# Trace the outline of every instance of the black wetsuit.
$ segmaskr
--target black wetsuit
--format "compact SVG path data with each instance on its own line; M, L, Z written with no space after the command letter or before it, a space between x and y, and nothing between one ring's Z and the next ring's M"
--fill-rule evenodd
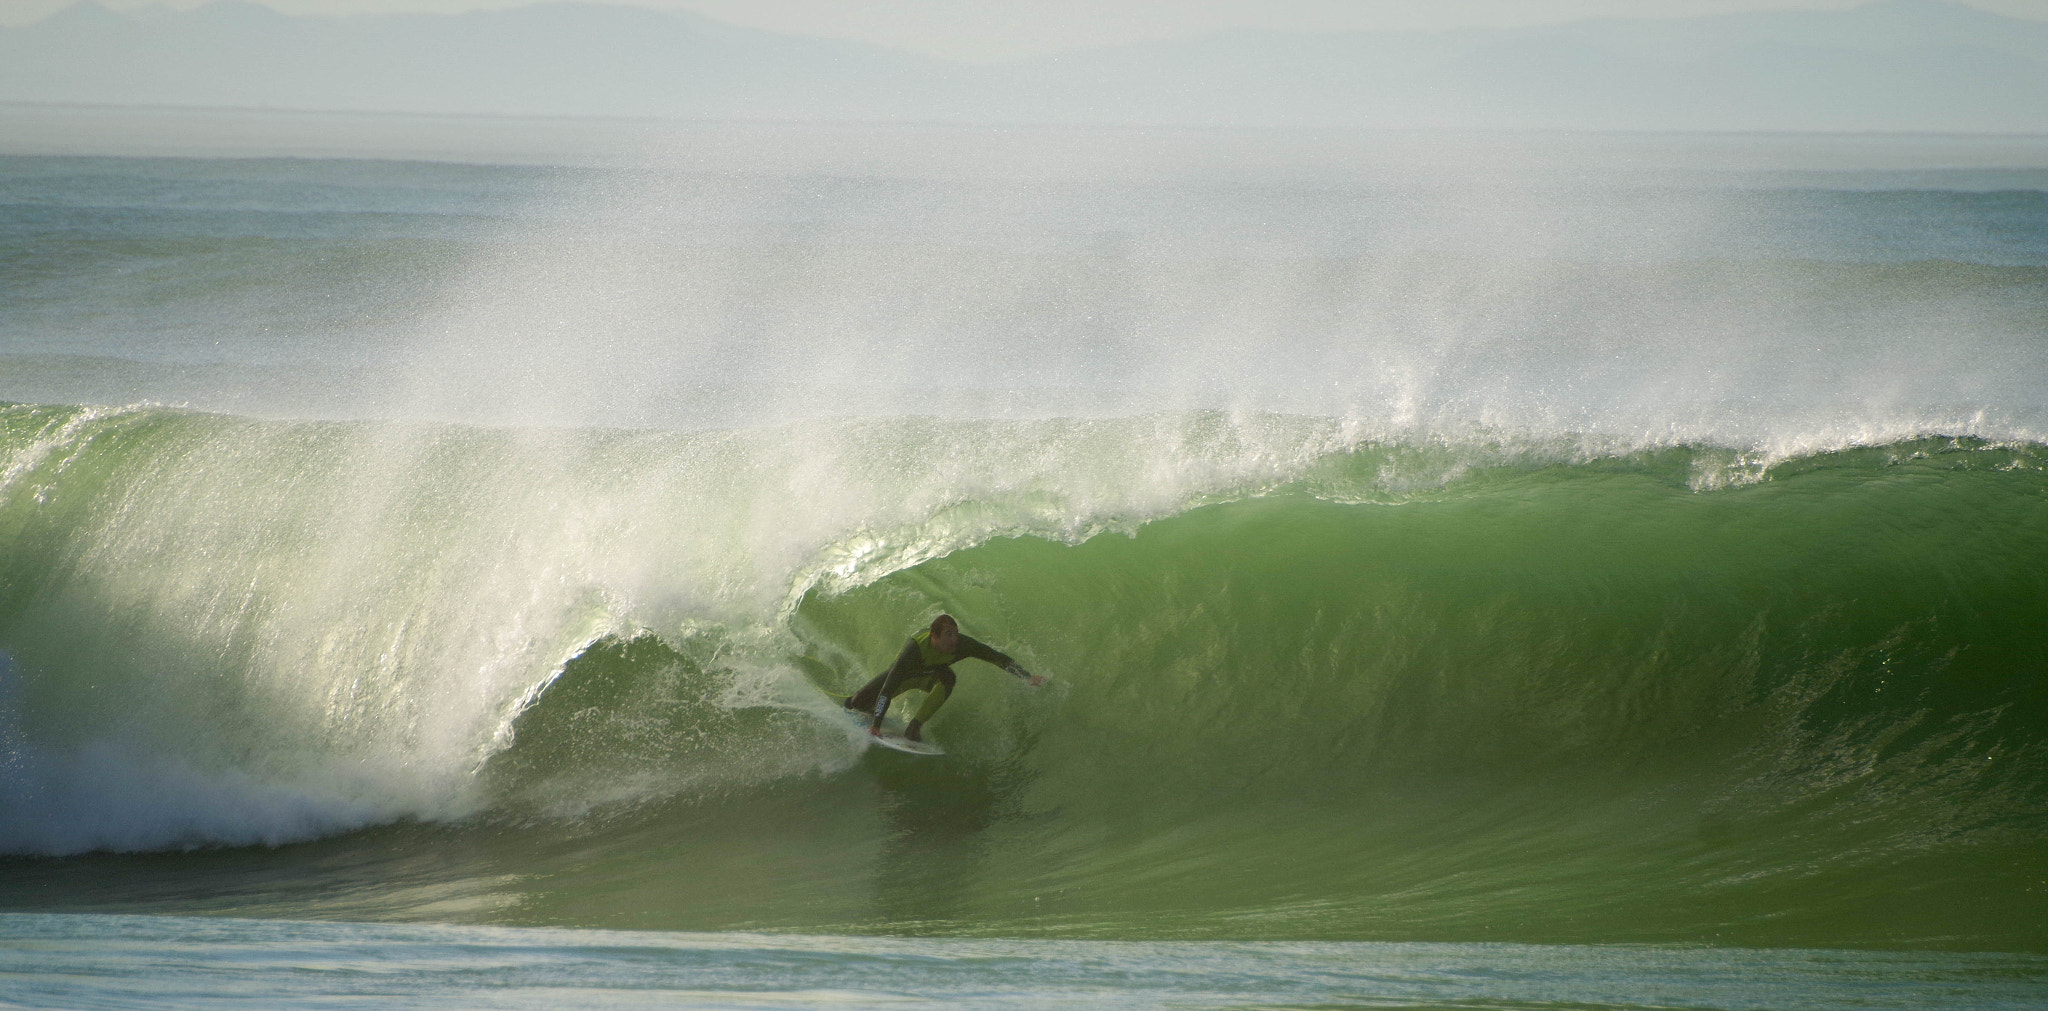
M979 659L1005 669L1014 665L1012 658L964 634L959 634L956 652L949 653L940 650L931 643L931 632L926 628L910 637L889 670L867 683L845 703L847 709L879 715L886 714L886 705L880 713L874 712L879 699L893 700L904 691L922 690L929 694L913 719L920 723L928 721L949 697L956 682L951 664L966 658Z

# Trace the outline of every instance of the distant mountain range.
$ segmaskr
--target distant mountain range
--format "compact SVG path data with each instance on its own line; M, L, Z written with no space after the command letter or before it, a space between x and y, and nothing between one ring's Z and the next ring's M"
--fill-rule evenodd
M1883 0L1845 11L1752 13L1680 19L1592 20L1554 26L1433 32L1300 33L1234 30L1193 40L1094 49L999 64L956 63L869 45L745 29L684 13L571 2L453 15L289 16L252 3L226 0L194 9L117 12L85 2L35 24L0 30L0 101L443 113L756 119L1409 128L1877 131L2048 133L2048 22L2009 18L1938 0Z

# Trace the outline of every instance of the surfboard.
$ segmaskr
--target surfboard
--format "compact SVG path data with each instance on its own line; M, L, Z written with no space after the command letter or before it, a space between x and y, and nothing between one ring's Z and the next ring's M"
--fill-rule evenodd
M902 725L892 716L885 718L882 733L878 735L868 733L872 720L869 715L844 709L843 704L848 696L829 693L837 712L847 725L859 731L861 737L869 743L904 753L925 756L944 756L947 752L929 741L911 741L902 736Z

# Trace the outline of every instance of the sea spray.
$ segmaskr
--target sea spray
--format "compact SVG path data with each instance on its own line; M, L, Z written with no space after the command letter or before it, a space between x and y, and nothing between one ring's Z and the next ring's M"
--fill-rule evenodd
M757 652L786 638L781 619L811 585L852 586L1006 532L1073 541L1177 511L1206 496L1241 495L1288 479L1347 442L1343 427L1304 419L1153 418L1101 423L942 424L925 421L701 433L491 429L390 423L276 423L150 408L121 411L7 407L16 442L8 464L6 641L15 660L14 746L41 770L85 761L119 795L72 803L74 818L22 808L10 846L32 852L288 840L397 817L458 818L488 802L472 788L475 771L513 739L512 718L538 698L568 660L602 635L719 636ZM173 766L176 780L217 778L219 818L186 814L190 790L142 786ZM48 771L16 781L22 796L62 796L86 776ZM843 759L843 745L797 763L806 768ZM122 796L163 812L127 819Z
M1822 936L2034 946L2022 905L2048 753L2037 684L2044 452L2035 444L1930 438L1751 465L1714 447L1597 451L1584 441L1365 441L1357 425L1287 416L1165 415L1096 422L887 421L698 433L264 422L177 411L8 407L14 450L5 491L8 844L17 854L278 843L411 819L534 845L620 833L622 874L660 856L679 817L706 876L729 875L753 833L794 818L842 838L823 863L915 876L926 857L953 869L920 900L805 899L806 858L755 865L743 894L686 907L567 893L569 864L475 907L649 925L882 925L906 916L941 930L1207 936L1485 937L1505 917L1520 936L1587 940L1721 934L1775 944ZM803 692L858 684L914 625L941 609L1057 679L1035 694L966 664L961 693L936 724L951 766L883 772L881 820L818 794L858 756L857 745L805 709ZM873 846L904 830L925 842L894 856ZM1743 476L1704 489L1698 475L1731 465ZM1902 905L1868 895L1864 880L1885 880Z
M1087 159L992 159L979 133L952 137L959 159L785 158L803 142L718 167L691 150L630 173L411 164L0 159L0 259L19 266L0 305L0 398L0 454L0 627L6 905L349 918L1082 937L1645 941L2040 949L2042 446L2048 202L2036 191L1858 176L1536 171L1517 158L1446 157L1407 173L1361 162L1183 158L1217 138L1086 137ZM1055 679L1035 692L972 663L931 731L952 753L943 763L872 754L819 717L820 689L857 685L940 609Z

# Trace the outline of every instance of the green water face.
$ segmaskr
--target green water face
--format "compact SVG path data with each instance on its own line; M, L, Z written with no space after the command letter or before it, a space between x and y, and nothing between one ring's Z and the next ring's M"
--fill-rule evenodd
M1281 496L1209 509L1071 548L1029 540L1000 541L899 574L864 592L806 604L807 632L834 641L877 642L937 608L975 616L968 629L1063 675L1053 703L992 679L970 685L936 728L963 764L984 764L986 799L965 807L919 770L901 771L903 803L973 812L981 871L960 919L965 924L1186 936L1529 938L1585 940L1709 938L1742 943L2039 943L2043 766L2042 569L2048 534L2038 473L1974 471L1956 460L1843 459L1755 487L1695 495L1657 473L1534 472L1398 507L1348 506Z
M1341 494L1385 460L1339 457L1300 485L1076 542L1005 537L798 602L777 645L714 627L681 636L608 637L585 650L517 721L514 741L479 770L482 811L450 822L406 822L289 847L9 862L0 905L353 918L457 920L617 927L1134 938L1643 942L2041 950L2047 806L2048 485L2030 450L1933 441L1794 461L1755 484L1695 492L1700 462L1686 450L1619 461L1489 470L1387 503ZM951 756L937 761L856 748L840 728L802 707L818 687L849 689L887 662L907 633L941 610L1055 681L1035 691L976 661L959 665L960 689L930 728Z

